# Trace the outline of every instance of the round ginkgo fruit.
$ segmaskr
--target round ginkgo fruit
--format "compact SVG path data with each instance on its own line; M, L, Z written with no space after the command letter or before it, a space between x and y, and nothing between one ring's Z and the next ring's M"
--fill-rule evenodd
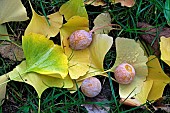
M81 90L85 96L86 95L88 97L94 97L98 95L101 91L101 82L99 81L100 80L94 77L91 77L86 79L82 82L81 89Z
M133 80L135 76L135 70L132 65L131 65L127 63L123 63L119 65L118 65L115 70L114 73L115 79L116 79L118 83L123 84L130 84Z

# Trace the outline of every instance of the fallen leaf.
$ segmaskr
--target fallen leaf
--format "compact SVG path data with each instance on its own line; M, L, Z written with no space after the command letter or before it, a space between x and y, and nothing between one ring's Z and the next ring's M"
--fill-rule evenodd
M8 76L4 75L1 75L0 78L0 107L3 103L5 98L6 91L6 87L7 83L3 84L2 83L6 82L8 80Z
M30 22L25 31L25 34L23 35L28 35L30 33L35 33L44 35L49 38L52 37L56 36L59 32L59 30L63 23L63 19L62 14L61 16L59 12L57 12L47 16L49 23L48 25L48 23L45 17L46 16L41 16L36 13L32 7L31 5L32 13L32 18Z
M23 82L29 84L34 87L34 88L38 94L39 99L40 98L42 93L48 88L51 87L68 88L74 87L73 86L73 84L71 78L68 76L67 76L63 79L53 77L49 76L36 73L32 72L26 73L25 72L27 69L27 65L25 61L22 62L22 63L17 66L14 70L6 74L5 75L9 76L11 80L17 81L19 82ZM58 76L57 74L56 76Z
M11 41L10 40L7 30L6 25L0 25L0 40L5 41L3 40L7 41Z
M135 0L112 0L113 5L114 4L119 3L121 3L121 6L131 7L134 6L135 2Z
M161 97L162 97L163 92L165 87L169 82L170 84L170 77L167 76L162 69L157 58L155 57L157 56L150 56L147 63L148 68L149 72L148 76L147 77L147 81L149 80L153 80L153 85L147 99L150 101L154 100L154 101Z
M103 6L107 4L103 1L105 0L85 0L85 2L84 3L89 5L98 6Z
M68 72L68 62L67 57L64 53L62 47L54 44L51 40L48 39L43 35L32 33L31 34L24 36L23 35L22 41L22 45L24 53L24 54L26 58L27 67L26 72L37 72L37 73L50 75L51 74L55 74L58 76L57 74L61 75L62 78L64 78L67 76Z
M81 76L84 76L89 69L90 62L89 55L89 49L87 48L83 50L76 51L72 50L69 46L69 41L68 39L69 37L74 31L79 30L89 30L88 26L88 22L89 22L87 18L78 16L73 16L75 17L70 18L66 24L64 24L60 30L61 39L61 43L63 47L64 51L68 58L69 62L69 74L72 79L77 79Z
M5 42L5 41L1 43L0 48L0 53L3 58L9 58L10 60L17 61L21 61L25 58L24 55L22 48L17 45L14 44L10 42Z
M111 18L109 13L102 13L98 15L95 19L93 23L94 23L94 25L93 29L100 28L98 27L109 25L111 24ZM112 27L111 26L107 26L107 27L102 28L95 31L93 32L96 34L108 34L112 29Z
M158 27L156 28L146 23L140 22L138 22L137 27L142 29L141 30L143 33L144 31L144 33L140 35L140 39L141 37L144 41L152 46L154 50L154 53L157 57L158 56L160 55L159 44L159 37L163 36L168 37L170 37L170 28L164 27L166 28ZM158 38L156 38L157 36Z
M160 43L161 59L170 66L170 44L169 46L170 42L170 38L167 38L163 36L159 39L161 40Z
M148 74L148 71L146 63L148 60L146 56L144 56L144 52L143 50L137 42L134 41L136 40L124 38L117 37L115 43L116 41L116 60L114 66L109 70L113 72L114 72L115 68L119 65L125 62L133 66L135 70L135 74L136 73L133 81L129 84L123 85L124 84L119 84L119 94L121 98L130 98L139 93L140 92L144 82L145 81Z
M81 106L84 106L88 112L89 113L108 113L110 109L109 105L108 104L109 101L103 96L99 94L98 96L91 98L87 98L86 101L87 103L91 103L89 104L84 104ZM94 103L100 103L100 105L96 104Z
M85 6L84 7L84 2L83 1L85 0L69 0L69 1L62 5L59 10L60 14L64 15L64 16L66 20L67 21L74 16L78 16L87 18L88 20L88 17Z
M28 19L26 10L21 1L22 0L11 0L13 1L9 0L0 0L0 6L1 4L0 11L0 24L11 21L24 21Z
M106 76L106 73L102 73L105 71L104 70L103 64L106 53L108 52L111 47L113 43L113 38L109 36L106 34L94 34L93 37L93 41L89 48L90 54L90 68L87 74L77 79L77 81L81 81L89 77L95 76L97 75L101 75Z

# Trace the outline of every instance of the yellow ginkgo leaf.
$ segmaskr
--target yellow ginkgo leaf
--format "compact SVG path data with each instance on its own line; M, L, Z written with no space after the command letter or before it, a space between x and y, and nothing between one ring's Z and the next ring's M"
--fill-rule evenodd
M86 17L88 20L88 17L85 6L84 7L84 2L83 1L85 0L69 0L69 1L62 5L59 10L60 14L64 15L64 16L67 22L71 17L75 16Z
M0 9L0 24L11 21L24 21L28 19L26 10L21 1L22 0L0 0L0 6L1 4Z
M28 84L29 84L34 87L38 94L39 98L41 97L42 92L46 89L50 87L56 87L65 88L69 88L73 87L73 84L71 78L68 76L63 79L51 77L49 76L36 73L24 73L26 69L26 62L24 61L19 65L12 71L6 74L7 75L9 76L11 80L22 82L24 82Z
M114 4L117 3L121 3L122 6L132 7L135 3L135 1L133 0L112 0L113 5Z
M169 82L170 84L170 77L167 76L163 71L156 56L150 56L147 64L149 72L149 75L147 77L147 81L151 80L153 81L153 85L147 99L151 101L151 100L155 100L161 97L162 97L163 92L165 87Z
M111 24L111 18L109 13L102 13L98 15L95 19L93 23L94 23L94 25L93 29L100 28L98 27L105 26ZM111 31L109 30L112 30L112 27L111 26L107 26L107 27L102 28L95 31L93 32L96 34L104 34L102 33L107 34Z
M75 17L70 18L67 23L63 25L60 31L61 39L61 41L64 51L68 58L69 62L69 74L72 79L76 79L80 77L81 76L85 75L86 73L89 69L90 61L89 57L90 55L89 50L88 48L83 50L76 51L72 50L69 46L69 41L68 39L69 37L74 31L79 30L87 30L88 32L88 20L87 18L78 16L73 16Z
M147 74L148 76L148 71L146 63L148 60L146 56L144 56L144 52L143 50L137 42L134 41L136 40L124 38L117 37L115 43L116 41L116 51L117 55L116 56L116 60L114 65L111 69L112 72L114 72L115 68L119 65L126 62L127 63L131 65L132 65L135 70L135 76L133 81L129 84L119 84L119 93L121 98L125 98L129 97L130 98L139 93L140 92L143 85L143 83L146 79Z
M57 35L59 32L59 28L62 26L63 20L62 14L61 16L59 12L57 12L47 16L49 23L48 25L48 23L45 17L46 16L41 16L36 13L32 7L32 18L30 22L25 31L25 35L29 35L27 34L32 33L42 34L47 37L50 38L48 37L53 37Z
M153 80L148 80L146 81L145 81L140 93L137 94L134 98L138 100L141 104L143 104L147 102L148 96L150 92L153 85Z
M0 106L3 104L6 92L6 87L7 83L3 84L5 82L8 80L8 76L4 75L1 75L0 78L0 85L1 83L0 88Z
M106 34L94 34L93 37L93 41L89 48L90 52L90 68L88 74L87 74L84 76L80 77L77 81L81 81L89 77L91 77L97 75L105 75L105 74L101 72L104 72L103 64L104 60L104 58L106 54L109 50L111 47L113 43L113 38L109 36Z
M163 36L159 39L161 39L160 46L161 55L161 59L170 66L170 38L167 38Z

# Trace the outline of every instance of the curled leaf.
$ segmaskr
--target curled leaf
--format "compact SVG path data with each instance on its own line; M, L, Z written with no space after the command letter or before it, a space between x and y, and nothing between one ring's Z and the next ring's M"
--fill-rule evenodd
M1 4L0 11L0 24L11 21L24 21L28 19L26 10L21 1L22 0L11 0L13 1L9 0L0 0L0 6Z
M69 1L62 5L59 10L60 14L64 15L64 16L67 22L71 17L75 16L78 16L88 18L88 17L84 4L83 0L69 0Z
M31 33L31 34L24 36L23 37L22 41L22 45L25 57L26 57L27 68L26 72L36 72L42 74L58 74L61 75L62 78L66 77L68 73L68 62L67 57L64 53L62 47L54 44L51 40L48 39L43 35ZM57 76L59 75L55 75Z
M146 63L148 59L146 58L148 57L144 56L144 52L142 48L141 48L139 44L132 39L122 38L116 38L116 60L114 65L111 69L112 72L114 72L115 68L119 65L125 62L133 66L135 70L136 74L134 79L131 83L126 85L120 84L119 85L119 93L121 98L127 98L129 95L129 98L134 96L135 95L140 92L143 85L143 83L146 79L147 74L148 76L148 71Z
M45 17L46 16L41 16L36 13L32 7L31 6L32 12L32 18L30 22L25 31L25 35L28 35L30 33L35 33L44 35L49 38L49 37L53 37L56 36L59 32L59 28L62 26L63 20L62 14L61 16L59 12L57 12L47 16L49 23L48 25L48 23Z
M69 37L74 31L79 30L87 30L88 32L88 22L87 18L78 16L73 16L75 17L70 18L67 23L63 25L60 31L61 39L61 41L64 51L68 58L69 62L69 74L72 79L76 79L80 77L81 76L85 75L86 73L89 69L90 62L89 55L89 49L87 48L83 50L76 51L72 50L69 46L69 41L68 39Z

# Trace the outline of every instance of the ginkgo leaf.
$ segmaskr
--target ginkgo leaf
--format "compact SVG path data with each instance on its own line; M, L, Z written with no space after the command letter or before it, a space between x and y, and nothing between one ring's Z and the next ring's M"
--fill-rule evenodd
M165 87L169 82L170 84L170 77L167 76L162 69L157 58L155 57L157 56L151 56L148 58L147 67L148 65L149 75L147 77L147 81L151 80L153 81L153 85L147 99L151 101L152 100L156 100L161 97L162 97L163 92Z
M148 96L152 88L153 84L153 80L148 80L146 81L145 81L140 93L137 94L134 98L138 100L139 101L141 105L147 102Z
M113 38L109 36L106 34L94 34L93 37L93 41L89 48L90 52L90 69L88 73L89 74L87 74L84 76L80 77L77 81L80 81L85 79L89 77L91 77L97 75L105 75L105 74L101 72L104 72L104 69L103 64L106 53L108 52L111 47L113 43Z
M119 65L125 62L133 66L135 70L136 75L135 76L134 80L129 84L123 85L124 84L119 84L119 93L121 98L127 98L129 96L129 98L134 96L135 95L140 92L143 85L143 83L146 79L147 74L148 76L148 71L146 63L148 60L146 56L144 56L144 52L143 50L137 42L134 41L136 40L124 38L121 38L117 37L115 43L116 41L116 60L114 65L111 69L112 72L114 72L115 68ZM130 93L132 95L129 95Z
M22 41L22 45L25 57L26 57L27 68L26 72L36 72L41 74L60 74L62 78L66 77L68 73L68 62L67 57L64 53L62 47L54 44L51 40L48 39L43 35L31 33L31 34L24 36L23 35ZM55 75L57 76L59 75Z
M28 19L26 10L21 1L22 0L0 0L0 6L1 4L0 11L0 24L11 21L24 21Z
M167 38L163 36L159 39L161 40L160 43L161 59L170 66L170 38Z
M100 28L98 27L105 26L111 24L111 18L109 13L102 13L98 15L95 19L93 23L94 23L94 25L93 29ZM112 28L113 27L110 26L106 27L99 29L93 32L96 34L107 34L111 31L109 30L112 30Z
M125 6L130 7L134 6L135 2L134 0L112 0L113 5L114 4L119 3L121 3L121 6Z
M59 12L57 12L47 16L49 23L48 25L48 23L45 17L46 16L41 16L36 13L33 8L31 8L32 10L32 18L30 22L25 31L25 35L29 35L27 34L32 33L42 34L49 38L49 37L53 37L57 35L59 33L59 29L62 25L63 23L63 19L62 14L61 16Z
M0 40L3 40L10 41L10 38L9 38L7 30L6 25L0 25Z
M101 6L99 5L103 6L107 4L103 1L105 0L85 0L85 4L96 6Z
M70 0L64 4L60 7L59 11L63 16L64 14L64 16L67 22L71 17L75 16L86 17L88 20L88 14L87 16L86 8L85 8L83 0Z
M5 94L6 94L6 85L8 84L3 82L5 82L8 80L8 76L5 75L2 75L0 76L0 83L1 85L0 85L0 107L3 103L5 98ZM4 83L4 84L3 84Z
M33 86L38 94L38 95L40 99L42 92L43 94L43 91L50 87L68 88L74 87L73 86L73 85L72 81L69 76L65 77L65 79L61 79L52 77L45 75L40 74L32 72L30 73L25 73L27 66L26 67L26 63L24 60L22 63L17 66L14 70L6 74L7 75L9 76L11 80L22 82L24 82L31 85L32 86Z
M76 79L80 77L81 76L85 75L86 73L89 69L90 62L89 55L90 55L89 50L88 48L83 50L76 51L72 50L69 46L69 41L68 39L69 37L74 31L79 30L87 30L88 32L88 19L84 17L77 16L73 16L75 17L70 18L66 24L64 24L60 30L61 39L61 43L63 47L64 51L68 58L69 62L69 74L72 79Z

